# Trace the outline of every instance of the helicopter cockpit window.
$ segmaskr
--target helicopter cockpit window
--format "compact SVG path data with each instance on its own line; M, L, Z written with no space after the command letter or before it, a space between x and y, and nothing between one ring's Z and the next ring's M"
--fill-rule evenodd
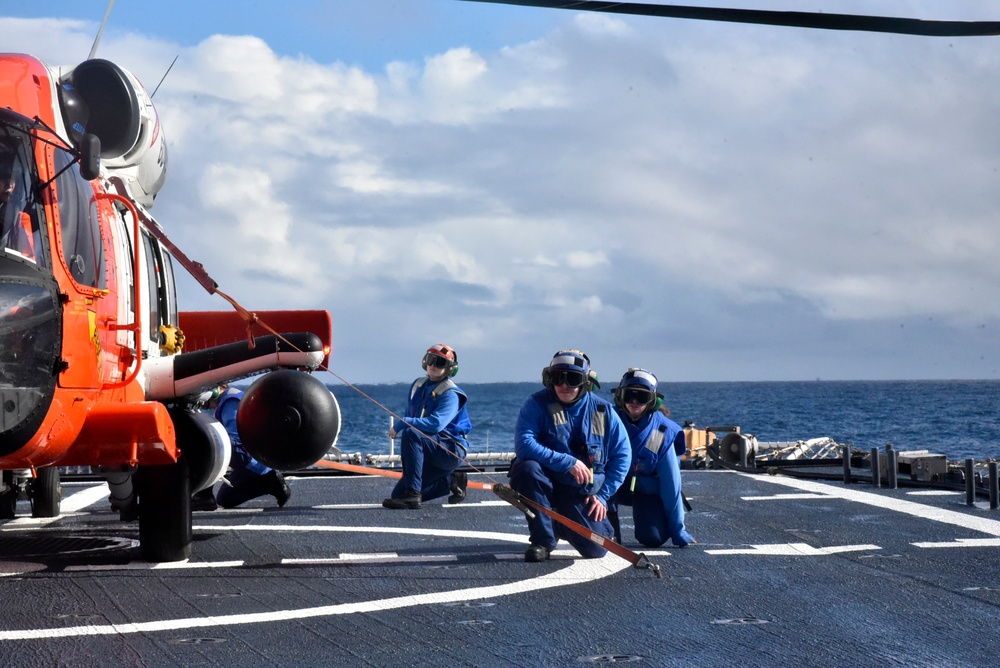
M106 288L104 248L102 241L95 197L91 184L80 176L78 164L74 162L72 155L62 150L55 150L56 169L61 173L56 181L58 198L63 255L73 279L80 285L101 289Z
M0 141L0 250L7 255L45 265L35 207L30 165L21 142L8 137L9 141Z

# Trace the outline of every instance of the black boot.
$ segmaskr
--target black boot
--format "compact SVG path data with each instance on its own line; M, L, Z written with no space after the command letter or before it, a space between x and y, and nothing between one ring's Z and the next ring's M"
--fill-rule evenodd
M271 473L267 474L270 479L268 482L268 493L275 497L279 507L283 507L290 498L291 494L290 488L279 471L273 470Z
M545 547L540 545L533 544L525 551L525 562L541 562L549 559L550 557L551 549Z
M455 471L451 475L450 489L452 493L447 500L449 504L458 504L465 500L468 483L468 475L464 472Z
M218 505L214 496L212 487L209 487L192 495L191 504L192 511L213 511L217 509Z
M421 493L413 490L408 490L401 498L389 498L384 500L382 504L384 508L393 509L421 509Z

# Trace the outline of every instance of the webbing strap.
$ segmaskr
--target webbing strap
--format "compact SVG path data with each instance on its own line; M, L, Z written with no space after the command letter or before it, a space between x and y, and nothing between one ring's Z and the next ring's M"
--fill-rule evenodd
M637 553L621 545L610 538L594 532L587 527L525 497L506 485L494 485L493 490L495 494L512 505L524 504L544 514L569 529L599 546L630 562L637 569L647 568L652 571L655 577L662 578L662 574L659 566L650 562L644 553Z

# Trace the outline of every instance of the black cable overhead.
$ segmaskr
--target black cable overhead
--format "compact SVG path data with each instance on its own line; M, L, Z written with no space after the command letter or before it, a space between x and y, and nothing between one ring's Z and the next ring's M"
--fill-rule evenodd
M858 31L942 37L985 36L1000 35L1000 21L954 21L812 12L741 9L627 2L604 2L592 0L464 0L462 1L620 14L715 21L830 30Z

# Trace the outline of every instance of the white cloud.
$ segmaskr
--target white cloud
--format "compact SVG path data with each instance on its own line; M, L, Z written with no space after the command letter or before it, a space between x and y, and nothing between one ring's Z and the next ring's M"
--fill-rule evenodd
M135 36L106 42L107 52L151 82L170 52L182 54L156 99L170 147L170 174L155 209L159 220L223 285L251 283L256 309L298 304L332 311L342 346L404 351L438 331L463 351L463 372L477 380L534 378L547 353L569 344L595 348L615 362L619 349L641 346L660 357L634 362L671 371L672 378L863 376L870 365L862 358L849 370L810 332L844 326L843 347L864 341L873 359L889 350L871 334L910 321L941 323L918 348L936 350L948 375L1000 374L1000 344L988 344L992 367L978 366L981 328L1000 326L999 197L1000 143L994 137L1000 94L988 84L1000 64L994 42L843 34L568 14L556 30L491 51L457 38L411 62L387 53L385 65L373 68L279 56L259 37L217 35L183 49ZM24 30L59 60L77 51L90 26L67 22L1 22L0 33ZM523 367L490 369L497 351L526 349L540 353ZM389 362L378 371L346 358L355 379L398 380ZM899 353L898 376L918 367L915 359ZM746 336L760 337L758 348L741 355Z

